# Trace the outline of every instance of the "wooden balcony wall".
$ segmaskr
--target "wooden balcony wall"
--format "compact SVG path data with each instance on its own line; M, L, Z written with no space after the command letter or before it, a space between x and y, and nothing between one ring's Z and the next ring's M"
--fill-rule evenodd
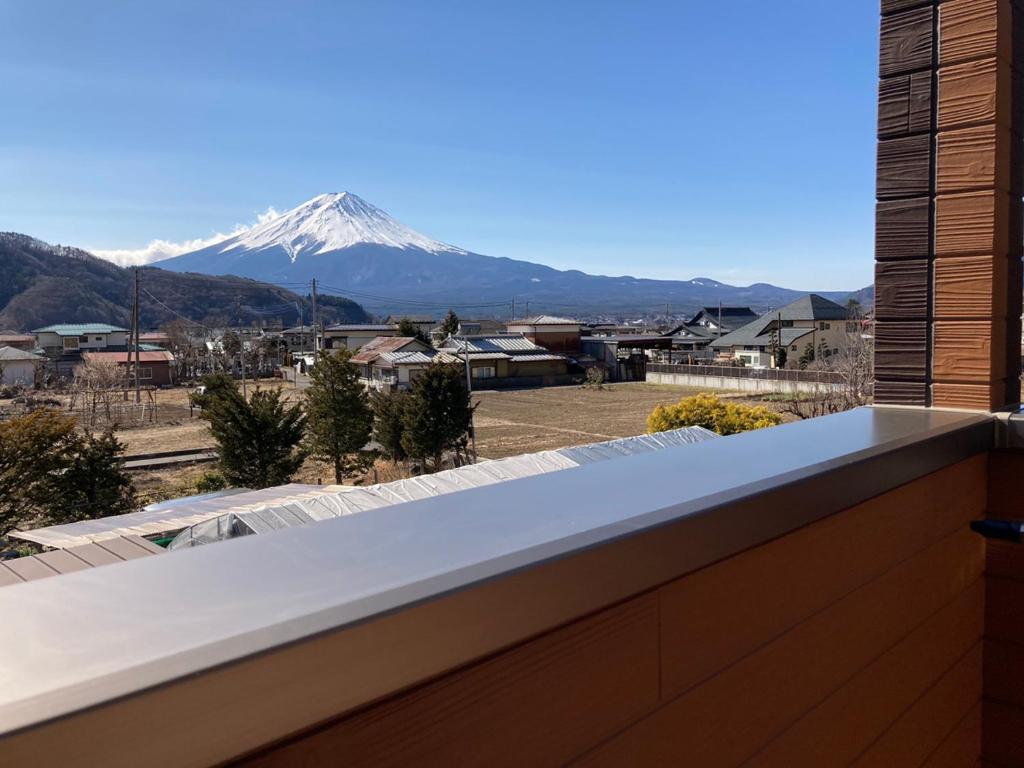
M242 760L246 766L563 765L826 766L961 766L978 764L981 742L985 543L966 526L984 513L988 496L988 457L979 456L951 466L782 537L722 561L370 707L348 714ZM1023 765L1024 651L1021 622L990 610L989 625L1007 627L986 637L986 650L1015 662L1018 685L996 698L993 686L1008 685L1004 677L986 678L985 714L1001 725L990 741L999 765ZM1024 598L1024 552L1000 559L1004 569L989 578L989 586Z
M1024 545L995 542L988 542L986 576L987 598L984 655L984 757L993 768L1024 768ZM989 515L999 519L1024 519L1024 507L1021 496L1021 478L1024 471L1024 453L996 452L990 458Z

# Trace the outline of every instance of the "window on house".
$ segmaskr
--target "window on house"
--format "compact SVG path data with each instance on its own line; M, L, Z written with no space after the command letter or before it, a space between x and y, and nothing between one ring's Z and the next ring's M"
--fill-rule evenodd
M79 337L62 337L62 343L64 349L79 349Z
M792 345L791 350L795 352L798 351L798 346L796 345Z
M89 337L84 335L80 337L79 341L82 343L88 343L89 341Z
M830 330L830 324L826 322L820 322L819 325L819 330L823 331Z
M782 320L781 323L781 327L786 328L790 328L794 327L794 321L792 320Z
M139 372L139 379L152 379L153 375L153 369L150 367L140 367Z
M494 378L496 375L496 369L491 366L485 366L481 367L476 367L472 368L472 377L476 379L485 379Z

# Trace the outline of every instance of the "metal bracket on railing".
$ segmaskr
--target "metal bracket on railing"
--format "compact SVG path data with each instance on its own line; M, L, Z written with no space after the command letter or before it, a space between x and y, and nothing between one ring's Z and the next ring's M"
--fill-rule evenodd
M1000 520L982 520L970 522L970 529L988 539L1008 541L1019 543L1024 542L1024 522Z

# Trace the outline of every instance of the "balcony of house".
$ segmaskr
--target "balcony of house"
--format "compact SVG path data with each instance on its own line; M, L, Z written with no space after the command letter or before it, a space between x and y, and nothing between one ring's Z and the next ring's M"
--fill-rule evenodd
M968 524L987 515L1013 515L1024 455L996 447L1014 424L987 414L881 406L571 469L301 526L0 588L0 609L10 620L0 638L0 752L7 764L60 765L538 765L974 765L983 753L998 766L1024 765L1024 547L983 540Z

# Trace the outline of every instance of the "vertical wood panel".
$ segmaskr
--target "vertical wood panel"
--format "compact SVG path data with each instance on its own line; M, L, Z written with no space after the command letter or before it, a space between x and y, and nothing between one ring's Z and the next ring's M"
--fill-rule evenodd
M253 766L334 766L483 765L492 766L559 765L653 706L657 698L658 609L656 596L649 594L552 633L410 693L384 703L244 763Z

